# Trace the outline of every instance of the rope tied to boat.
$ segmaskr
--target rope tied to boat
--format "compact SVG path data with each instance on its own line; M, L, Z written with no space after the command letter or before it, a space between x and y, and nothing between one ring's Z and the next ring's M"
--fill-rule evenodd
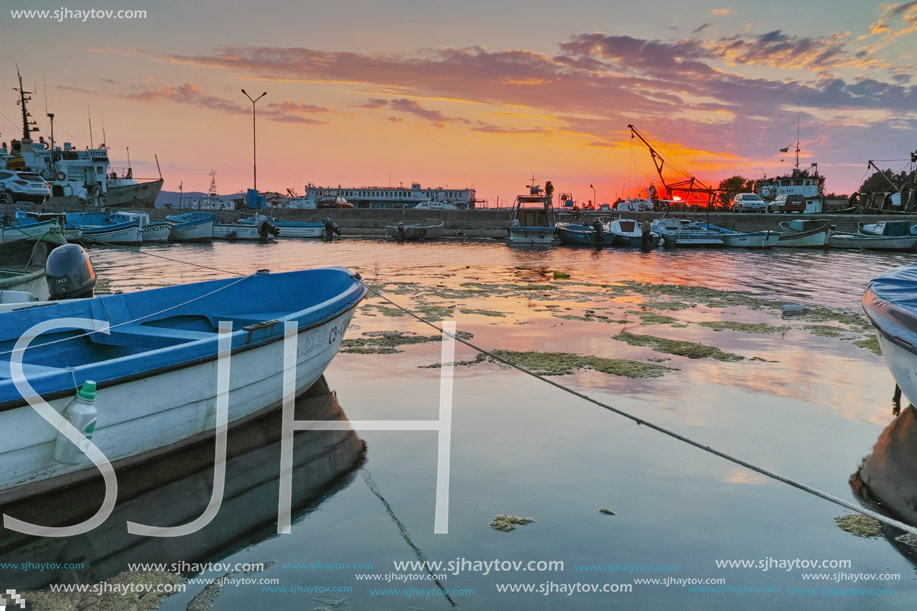
M845 500L807 484L764 468L642 418L569 387L530 370L456 335L451 334L419 315L394 301L362 280L359 274L354 274L354 279L358 280L367 290L413 318L487 357L510 367L563 391L632 421L639 426L645 426L657 432L733 463L768 478L788 485L857 513L873 518L882 523L910 534L917 536L917 527L908 524Z

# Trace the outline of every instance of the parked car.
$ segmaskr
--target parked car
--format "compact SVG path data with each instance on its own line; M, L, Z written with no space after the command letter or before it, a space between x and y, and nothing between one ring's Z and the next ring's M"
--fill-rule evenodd
M771 212L780 213L805 212L806 208L806 202L804 197L799 194L780 194L774 201L769 204L769 209Z
M739 193L733 198L732 210L735 212L767 212L767 204L760 196L754 193Z
M50 197L50 185L40 176L35 173L6 170L0 170L0 190L5 191L14 202L24 200L41 203Z

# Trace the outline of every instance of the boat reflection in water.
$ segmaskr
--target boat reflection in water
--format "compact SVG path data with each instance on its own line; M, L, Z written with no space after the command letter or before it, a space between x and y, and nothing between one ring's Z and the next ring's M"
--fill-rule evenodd
M128 570L128 563L212 563L238 550L276 534L277 525L282 413L280 409L228 432L225 490L220 510L211 523L195 533L177 538L142 537L127 533L126 521L159 526L178 526L192 521L202 515L210 500L213 483L214 443L212 439L134 467L118 471L119 490L116 508L104 524L89 533L69 538L30 537L4 528L0 537L0 563L82 563L83 568L74 570L12 571L0 570L0 582L10 584L20 591L41 589L53 583L96 583ZM294 434L292 505L294 519L315 508L322 500L351 482L355 469L363 463L364 445L353 430L328 431L302 431ZM58 491L26 499L0 507L3 514L50 527L79 523L96 512L104 496L104 484L99 478ZM296 401L295 420L347 421L346 416L323 377Z
M879 511L908 524L917 526L917 409L909 404L881 434L869 456L865 458L863 464L850 480L851 487L859 498ZM882 524L882 533L898 551L917 567L917 547L901 541L901 530Z

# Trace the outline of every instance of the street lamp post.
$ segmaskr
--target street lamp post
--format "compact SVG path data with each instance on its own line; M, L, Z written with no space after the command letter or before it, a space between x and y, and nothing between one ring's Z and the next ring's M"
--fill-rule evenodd
M252 102L253 124L253 189L257 191L257 181L256 158L256 149L255 106L256 102L266 95L268 93L264 91L261 95L254 99L242 88L242 93Z

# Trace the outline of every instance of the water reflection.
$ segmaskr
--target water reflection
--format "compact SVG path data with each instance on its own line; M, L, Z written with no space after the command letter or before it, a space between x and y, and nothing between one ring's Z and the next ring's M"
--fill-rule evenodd
M280 409L264 417L231 430L228 436L226 486L220 511L209 525L193 534L177 538L151 538L127 534L126 521L163 526L182 525L202 515L210 499L213 479L213 441L205 442L137 466L118 471L119 491L116 509L103 525L87 534L70 538L28 537L5 529L0 537L0 563L82 563L83 569L20 572L0 571L0 582L14 583L19 591L42 588L54 583L96 583L129 569L127 563L203 563L224 557L235 551L276 534L280 455L281 413ZM353 430L336 431L306 431L295 433L292 479L294 530L296 518L318 506L323 500L350 483L355 469L362 463L364 445ZM45 525L60 526L78 523L96 511L104 495L104 484L98 479L66 489L2 506L2 514ZM348 420L323 377L296 401L295 416L297 420Z
M866 458L858 471L851 479L850 483L856 495L867 504L886 514L906 523L917 526L917 410L911 404L899 414L884 430L877 441L871 454ZM917 547L900 540L903 533L899 530L883 524L882 533L901 554L917 567Z

